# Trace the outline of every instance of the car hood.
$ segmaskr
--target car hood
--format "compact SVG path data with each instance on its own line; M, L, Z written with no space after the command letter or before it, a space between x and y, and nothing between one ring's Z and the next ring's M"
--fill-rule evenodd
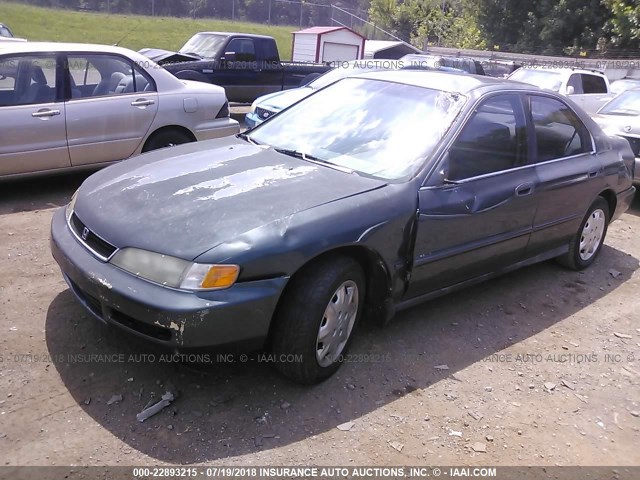
M620 115L615 115L599 113L591 116L605 132L605 133L610 134L626 135L640 137L640 116Z
M108 242L118 247L135 247L191 260L212 248L251 230L311 208L383 186L386 182L339 171L278 153L269 147L252 145L234 137L220 139L168 148L130 159L96 173L86 180L77 193L75 212L87 227Z
M168 63L175 63L201 60L199 56L184 53L152 48L143 48L137 52L152 60L160 65Z
M273 111L280 111L286 108L300 100L307 97L315 91L309 87L301 87L293 89L275 92L261 97L256 100L256 106Z

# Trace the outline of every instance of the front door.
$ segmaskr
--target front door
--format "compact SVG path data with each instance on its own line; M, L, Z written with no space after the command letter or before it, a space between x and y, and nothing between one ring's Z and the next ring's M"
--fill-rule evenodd
M527 149L526 119L520 95L502 94L490 97L479 106L461 130L442 162L442 179L430 183L419 191L419 217L413 263L413 272L407 297L411 298L499 270L523 259L531 231L537 200L535 193L537 186L535 168L527 164Z

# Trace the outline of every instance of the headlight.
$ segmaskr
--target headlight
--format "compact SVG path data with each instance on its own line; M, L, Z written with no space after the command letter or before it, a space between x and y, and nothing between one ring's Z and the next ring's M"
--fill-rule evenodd
M125 248L118 251L109 262L128 272L147 280L169 287L188 290L211 290L227 288L233 285L237 279L240 270L238 265L199 264L170 256L134 248Z
M69 222L72 214L74 210L78 191L77 189L76 191L73 195L69 203L66 208L65 213L67 222Z
M251 105L250 109L250 113L255 113L256 108L257 104L257 100L255 100Z

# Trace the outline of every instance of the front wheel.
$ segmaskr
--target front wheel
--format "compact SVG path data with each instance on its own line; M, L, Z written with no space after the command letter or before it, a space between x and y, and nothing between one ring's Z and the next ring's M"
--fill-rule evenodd
M285 294L277 315L275 329L273 333L273 351L278 359L277 368L286 376L298 382L308 384L317 383L329 377L338 370L353 338L353 332L362 313L365 297L365 279L361 266L352 258L339 256L324 259L299 275Z
M594 262L600 251L603 244L607 231L610 215L609 207L607 202L603 197L598 197L591 206L584 218L576 235L572 238L569 250L566 254L558 258L559 263L569 268L576 270L581 270L586 268Z

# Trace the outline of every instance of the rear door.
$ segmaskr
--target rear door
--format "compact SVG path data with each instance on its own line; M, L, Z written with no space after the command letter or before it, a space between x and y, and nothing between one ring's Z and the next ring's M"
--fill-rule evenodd
M56 169L70 166L70 161L65 128L65 105L62 99L63 67L56 54L28 55L17 54L0 57L0 175L18 174Z
M561 100L541 94L528 96L528 108L530 112L534 133L532 158L537 162L535 168L539 181L538 192L540 200L534 223L528 254L532 256L545 251L564 246L575 233L591 201L599 192L603 174L602 166L596 155L593 140L587 128L572 109Z
M67 134L71 162L73 166L114 161L125 159L134 154L147 134L158 110L158 96L155 83L149 75L134 65L132 61L119 55L93 53L68 55L68 68L67 77L69 93L66 104Z
M483 101L468 120L450 147L446 157L441 162L442 178L431 182L419 191L419 218L414 255L414 264L408 297L412 297L459 283L503 268L523 259L531 231L537 201L535 195L537 180L534 167L527 165L527 139L526 118L520 94L500 94Z

